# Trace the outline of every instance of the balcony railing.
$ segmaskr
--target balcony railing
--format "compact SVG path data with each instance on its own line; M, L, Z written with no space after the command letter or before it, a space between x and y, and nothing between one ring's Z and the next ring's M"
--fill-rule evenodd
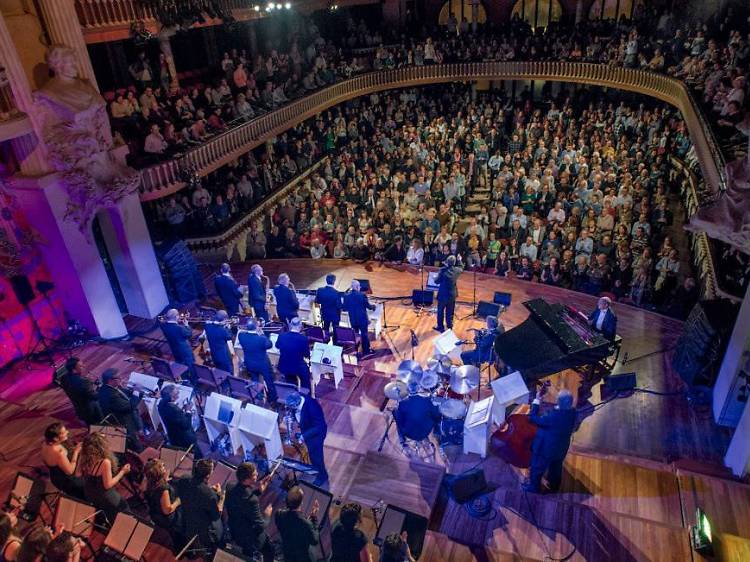
M129 26L131 22L138 20L147 21L154 21L153 15L148 7L144 7L139 0L75 0L75 6L80 23L84 30L114 26Z
M167 196L182 188L181 170L193 170L202 176L210 173L263 143L266 138L278 134L335 105L371 92L436 83L469 80L548 80L598 85L631 91L657 98L671 104L680 110L688 128L707 185L714 193L724 188L726 183L723 164L709 128L684 83L668 76L651 72L587 63L547 61L541 62L478 62L412 67L366 73L330 86L218 135L201 146L191 150L179 158L142 170L141 200L152 200Z

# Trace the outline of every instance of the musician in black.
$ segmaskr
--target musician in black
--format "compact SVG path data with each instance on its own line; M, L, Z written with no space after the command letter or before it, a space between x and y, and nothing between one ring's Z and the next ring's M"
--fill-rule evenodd
M430 398L418 394L420 386L418 382L412 380L408 385L409 397L400 402L394 413L394 417L401 445L405 447L406 439L421 441L427 438L440 422L441 416L439 411Z
M361 292L361 286L359 281L355 279L351 283L351 290L346 293L343 298L343 307L348 313L350 325L354 331L359 333L363 356L369 355L371 351L369 337L369 321L368 310L375 310L376 306L370 303L365 293Z
M338 520L334 524L331 531L331 557L329 562L371 562L371 557L367 549L368 538L358 527L362 520L361 512L363 507L356 503L347 503L342 506Z
M477 331L475 338L475 349L467 351L461 353L461 359L465 365L472 365L479 366L492 360L493 346L498 335L504 332L504 329L495 316L486 316L486 329Z
M532 455L529 480L522 486L527 492L540 493L542 478L546 472L550 490L558 491L561 482L563 463L568 451L575 427L577 413L573 406L573 397L570 391L563 390L559 392L555 409L543 415L539 414L542 396L544 392L543 388L538 391L533 402L529 416L530 421L539 427L532 443Z
M237 283L232 276L229 264L223 263L220 269L220 274L216 276L214 280L215 288L217 294L223 303L225 308L230 314L235 315L239 313L241 309L240 300L242 297L242 293Z
M207 341L211 354L211 358L215 367L230 374L234 375L234 366L228 344L232 341L232 334L230 330L227 326L228 318L227 312L223 310L219 310L216 314L214 320L206 323L204 327Z
M598 301L597 307L589 316L589 323L592 328L599 332L610 341L614 341L616 334L617 322L617 318L611 308L611 299L607 297L601 297Z
M328 476L324 459L324 443L327 433L327 426L322 408L314 398L295 392L286 397L286 407L293 411L300 428L299 440L307 446L311 464L318 472L313 484L320 487L328 481Z
M144 475L146 479L146 485L145 498L148 505L150 518L155 525L167 531L172 539L173 550L181 550L185 543L183 524L183 513L181 507L181 501L170 481L170 476L163 461L153 458L148 460L144 468Z
M342 305L342 294L334 287L336 280L336 276L332 274L326 275L326 287L317 288L315 302L320 305L321 311L322 326L324 331L335 340L335 328L340 324Z
M214 462L209 459L202 459L194 463L192 475L177 479L174 484L182 505L186 540L188 540L197 535L197 541L193 546L199 549L204 549L210 553L223 543L224 530L221 517L225 498L220 485L209 486L208 481L214 469Z
M290 288L290 279L287 273L281 273L278 278L278 284L273 288L273 292L276 302L278 319L286 324L294 318L298 316L299 302L294 287Z
M141 419L137 409L141 399L133 394L130 390L122 388L122 383L118 370L111 368L104 371L101 376L102 385L99 390L98 397L105 418L109 418L114 424L125 427L127 434L127 448L140 453L144 448L140 441L139 436L143 428Z
M275 523L280 535L283 553L284 562L317 562L317 557L312 551L312 547L317 546L319 542L318 517L319 505L316 499L313 504L310 515L306 517L301 511L304 495L303 490L297 485L289 490L286 499L286 509L279 509L275 515Z
M260 508L259 498L266 491L271 479L258 480L258 470L254 464L246 462L240 464L236 470L236 483L227 490L225 506L228 516L228 522L233 541L242 548L243 554L251 558L257 553L262 554L264 562L274 562L274 548L266 532L266 522Z
M193 367L195 360L190 339L192 335L192 329L188 324L180 319L179 312L175 309L169 309L165 315L165 321L160 325L175 360L177 362L188 367L190 379L195 377Z
M263 279L267 279L263 274L262 266L258 264L251 265L251 272L248 278L248 299L253 309L256 319L261 319L265 322L269 322L269 316L266 307L267 294L266 293L266 284Z
M301 386L311 389L311 373L306 359L310 358L310 346L308 338L302 331L302 323L299 318L295 317L289 321L289 331L280 334L277 339L276 346L279 352L278 370L284 375L288 382L296 383L298 377Z
M202 453L197 442L197 437L192 425L192 404L178 405L179 391L174 385L168 384L161 388L161 399L158 405L159 415L166 429L169 444L174 447L186 449L192 446L193 459L202 459Z
M95 383L86 378L83 374L83 362L77 357L71 357L65 361L65 373L56 381L64 391L73 405L76 415L79 419L88 425L99 423L103 417L102 411L98 399L98 395Z
M440 269L437 280L438 284L437 300L438 304L437 311L437 324L434 329L440 332L444 331L446 326L452 330L455 305L458 293L457 286L457 280L464 268L457 265L456 257L451 255L447 257L445 263Z

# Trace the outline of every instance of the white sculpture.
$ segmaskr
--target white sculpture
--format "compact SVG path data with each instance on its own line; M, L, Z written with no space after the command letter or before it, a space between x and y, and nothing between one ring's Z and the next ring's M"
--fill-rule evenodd
M90 239L91 230L89 226L100 208L110 206L137 189L140 177L135 170L116 160L111 152L113 146L111 130L104 99L88 81L78 78L74 51L66 46L57 45L50 48L47 58L48 64L54 75L42 88L34 93L36 116L52 167L62 176L69 198L65 218L77 222L82 232Z

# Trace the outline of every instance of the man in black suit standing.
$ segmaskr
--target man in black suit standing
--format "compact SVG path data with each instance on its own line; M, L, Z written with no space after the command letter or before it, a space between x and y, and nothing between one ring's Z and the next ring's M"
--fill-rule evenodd
M234 374L234 367L231 354L229 348L229 344L232 340L232 334L227 325L228 316L226 311L221 310L217 312L213 321L206 322L204 328L213 363L216 367L232 375Z
M267 351L273 347L273 343L265 334L255 319L250 318L247 322L246 329L238 332L238 341L243 351L244 362L248 375L257 381L257 373L262 376L266 384L269 404L274 404L278 397L274 382L272 367Z
M317 562L317 556L310 550L319 544L318 512L320 504L315 500L308 518L301 511L304 495L303 490L297 485L289 490L286 499L286 509L278 510L275 516L275 523L280 535L284 562Z
M248 300L253 309L256 319L262 318L264 322L269 322L269 316L266 307L266 287L263 281L263 268L258 264L251 265L251 271L248 280Z
M178 479L173 483L181 501L184 517L185 537L198 536L193 548L208 550L206 558L211 559L216 548L222 545L224 532L222 520L222 515L225 496L219 484L210 487L208 482L214 469L214 462L210 459L201 459L194 464L191 476L186 476Z
M522 486L527 492L540 493L542 478L546 472L550 490L558 491L561 482L563 463L568 451L575 428L577 411L573 408L573 397L570 391L563 390L559 392L555 409L543 415L538 414L544 390L540 389L533 402L529 416L531 422L538 426L537 432L532 444L532 456L529 480Z
M306 444L310 458L310 463L318 472L313 484L320 487L329 480L324 460L324 443L327 433L327 426L322 408L316 400L309 396L303 396L299 393L294 392L287 396L286 403L287 408L293 412L299 425L301 441Z
M216 292L230 315L237 315L240 311L240 301L242 294L237 283L232 276L229 264L223 263L220 269L220 274L216 276L214 280Z
M408 385L409 397L401 401L393 414L401 444L405 446L406 439L421 441L427 438L441 420L440 411L430 398L417 394L420 388L419 383L412 381Z
M305 359L310 357L310 348L309 341L306 335L302 334L302 323L299 318L295 317L289 321L289 331L280 333L276 341L276 346L279 351L278 369L288 381L296 385L298 377L300 385L311 390L311 375L309 366Z
M141 400L128 390L121 388L121 379L118 370L111 368L104 371L101 376L102 385L98 393L99 404L105 417L109 416L116 424L125 427L127 435L128 448L137 452L141 452L144 448L139 439L138 435L142 430L142 423L136 407Z
M236 483L227 490L225 505L228 517L228 524L234 541L242 548L243 554L251 559L257 553L262 554L263 562L274 562L274 548L266 532L266 522L261 511L259 499L271 481L267 478L258 481L258 471L256 466L249 462L239 464L236 470Z
M277 314L280 321L286 324L293 318L298 316L299 303L295 291L289 288L290 280L288 274L283 273L278 276L278 283L273 289L274 296L276 301Z
M192 334L192 330L189 325L179 322L179 312L175 309L169 309L165 315L166 321L161 324L161 328L176 362L185 365L189 368L190 378L194 377L193 367L195 359L190 341Z
M434 329L440 332L444 332L446 325L448 329L452 329L455 306L457 295L457 280L459 276L463 271L463 267L457 265L457 260L455 256L449 255L439 272L437 280L438 284L437 300L438 304L437 309L437 324ZM460 253L458 260L460 262Z
M336 275L330 274L326 276L326 286L317 289L315 302L320 305L321 311L321 317L324 331L335 340L335 328L339 325L341 316L342 304L342 294L334 287L336 280Z
M99 423L103 417L102 411L98 401L98 394L94 383L83 376L83 365L81 361L78 357L70 357L65 364L65 373L61 376L57 382L67 395L73 406L77 417L88 425Z
M365 294L361 292L361 287L359 281L355 279L351 284L351 290L346 293L343 298L343 308L347 311L351 327L360 334L363 356L370 354L371 352L368 330L369 330L369 319L367 310L375 310L375 305L371 304Z
M202 453L197 442L197 437L192 425L192 414L186 411L176 404L179 397L179 392L174 385L168 384L161 388L161 399L158 405L159 416L164 424L170 445L177 448L186 449L192 446L193 458L198 459L202 457Z

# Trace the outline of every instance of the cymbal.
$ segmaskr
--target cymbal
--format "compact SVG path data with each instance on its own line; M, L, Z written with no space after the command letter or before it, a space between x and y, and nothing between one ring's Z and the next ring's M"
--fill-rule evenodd
M420 384L423 389L429 391L435 388L438 384L440 376L434 371L428 370L424 372Z
M450 376L452 363L450 358L445 355L438 355L427 360L427 370L435 371L439 376L446 377Z
M398 401L405 399L408 395L407 385L403 382L399 380L395 380L397 381L392 381L386 384L384 388L384 394L386 398Z
M472 390L476 389L479 385L480 379L480 372L478 368L472 365L464 365L457 368L452 372L450 379L450 389L454 392L460 394L467 394Z
M461 419L465 417L467 410L467 406L463 401L456 399L449 399L439 405L439 411L445 418L452 419Z
M408 385L413 382L419 384L423 374L423 370L419 363L413 360L405 360L400 363L397 369L397 379Z

